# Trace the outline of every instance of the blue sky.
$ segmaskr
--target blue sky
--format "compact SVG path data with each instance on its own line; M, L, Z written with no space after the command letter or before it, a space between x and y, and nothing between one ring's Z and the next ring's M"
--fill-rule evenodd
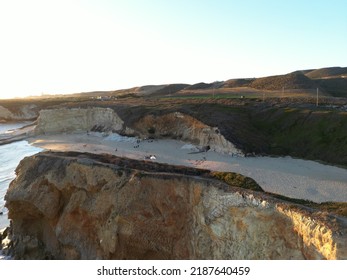
M263 0L228 0L199 0L177 0L173 1L155 0L62 0L58 1L40 0L0 0L0 34L1 38L0 51L0 98L48 93L67 93L98 90L110 90L150 84L210 82L242 77L256 77L288 73L295 70L336 66L347 66L347 0L318 1L314 0Z

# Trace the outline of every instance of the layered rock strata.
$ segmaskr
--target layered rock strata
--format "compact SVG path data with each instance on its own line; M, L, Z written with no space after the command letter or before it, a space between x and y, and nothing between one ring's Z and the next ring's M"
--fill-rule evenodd
M125 159L107 155L99 156L90 154L45 152L22 160L16 171L18 176L11 184L6 195L6 205L9 210L9 217L12 221L11 231L12 249L15 258L24 259L42 259L46 258L63 259L347 259L347 220L336 216L323 215L319 212L273 198L269 194L234 187L212 178L207 171Z
M75 132L83 132L92 130L96 131L117 132L130 136L137 135L143 138L165 138L178 139L190 142L201 147L208 147L215 151L234 155L243 156L243 152L237 148L220 133L217 127L211 127L188 115L177 112L159 116L147 115L139 120L130 127L126 127L123 120L111 108L101 108L95 107L84 109L78 108L41 110L35 131L36 134L70 133Z
M41 110L39 115L38 122L35 132L36 134L53 133L60 133L83 132L90 131L90 130L119 132L123 130L124 123L112 109L108 108L101 108L96 107L87 109L75 108L66 109L68 108Z
M134 130L140 133L142 137L167 138L179 139L185 141L187 141L202 147L209 146L213 150L219 152L243 156L242 151L238 149L221 134L217 127L211 127L188 115L179 112L175 112L159 116L147 115L134 124Z

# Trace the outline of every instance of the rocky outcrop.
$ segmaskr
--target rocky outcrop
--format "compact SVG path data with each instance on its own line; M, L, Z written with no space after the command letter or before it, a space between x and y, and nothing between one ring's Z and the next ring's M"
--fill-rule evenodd
M12 113L6 108L2 106L0 106L0 118L3 119L11 119L12 115Z
M37 106L34 104L29 104L21 106L17 109L17 112L15 113L6 108L2 106L0 106L0 121L22 121L35 119L37 116Z
M83 132L92 130L96 131L109 132L109 131L116 132L131 136L137 135L143 138L168 138L179 139L190 142L201 147L208 147L215 151L236 155L243 156L242 151L238 149L221 134L217 127L211 127L188 115L177 112L159 116L147 115L132 125L132 127L126 127L123 120L111 108L101 108L95 107L86 109L74 108L68 108L45 110L41 110L35 132L37 134Z
M84 109L78 108L66 108L46 110L41 110L39 115L38 122L35 132L37 134L49 133L80 132L90 131L90 130L119 132L123 130L123 125L124 123L112 109L108 108L99 108L95 107L93 108Z
M10 232L9 234L10 228L8 227L5 228L0 230L0 261L2 258L2 256L8 256L12 254L11 240L9 238Z
M119 158L108 155L97 155L73 153L59 153L45 152L22 160L16 171L18 176L11 184L6 195L6 206L9 210L9 217L12 221L11 237L15 259L42 259L46 258L65 259L347 259L347 219L322 214L316 211L276 199L265 193L242 189L211 178L208 171Z
M133 127L135 131L139 132L142 137L163 138L169 138L180 139L184 141L187 141L200 146L209 146L213 150L219 152L242 156L243 155L242 151L238 149L221 134L217 127L211 127L188 115L178 112L167 114L161 116L147 115L135 123Z

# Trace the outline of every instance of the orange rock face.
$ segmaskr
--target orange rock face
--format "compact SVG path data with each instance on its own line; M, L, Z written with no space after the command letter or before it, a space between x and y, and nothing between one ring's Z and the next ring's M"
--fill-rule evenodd
M188 115L177 112L159 116L147 115L134 124L134 128L142 137L167 138L180 139L186 141L188 141L201 146L210 146L212 150L219 152L243 156L242 151L236 148L231 142L227 141L219 131L217 127L211 127Z
M6 198L10 219L12 219L11 234L14 258L35 259L53 258L58 259L306 259L346 259L346 221L342 219L313 219L314 213L275 199L266 194L227 186L221 182L204 176L205 171L130 160L107 156L101 156L73 153L42 153L23 160L17 169L17 177L12 183L7 193Z

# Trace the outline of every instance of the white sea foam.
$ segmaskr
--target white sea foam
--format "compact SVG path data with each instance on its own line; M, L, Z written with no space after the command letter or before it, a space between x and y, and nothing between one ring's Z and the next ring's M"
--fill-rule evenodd
M0 229L1 229L9 225L9 221L7 218L7 209L5 208L5 204L4 197L6 193L8 187L10 183L15 177L15 170L19 163L24 157L29 156L42 151L42 149L37 147L32 146L26 141L19 141L4 145L0 145L0 212L2 212L2 215L0 215ZM20 128L23 124L0 124L0 131L4 131L12 129Z
M0 124L0 137L3 134L7 134L12 131L16 129L18 129L27 125L31 123L32 122L23 122L19 123L6 123Z

